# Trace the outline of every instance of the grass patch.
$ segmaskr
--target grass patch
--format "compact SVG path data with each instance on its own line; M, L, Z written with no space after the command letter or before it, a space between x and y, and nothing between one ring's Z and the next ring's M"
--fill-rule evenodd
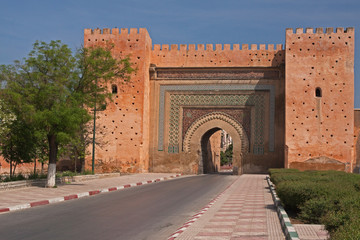
M270 176L271 180L276 186L276 191L284 206L285 210L292 212L294 218L305 223L320 224L324 224L331 236L331 239L360 239L360 175L334 171L306 171L302 172L294 169L270 169Z

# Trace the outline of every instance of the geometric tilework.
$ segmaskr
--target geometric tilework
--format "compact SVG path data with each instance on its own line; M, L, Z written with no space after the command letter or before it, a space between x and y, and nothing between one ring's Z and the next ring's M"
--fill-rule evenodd
M255 118L254 145L254 149L259 149L264 148L264 111L265 113L264 104L265 100L263 94L257 94L253 95L245 94L219 94L215 95L203 94L171 94L170 97L169 141L170 150L173 149L178 150L178 147L181 140L179 134L180 114L180 110L181 106L250 106L254 106L255 110ZM260 152L257 151L253 153L260 154L264 152L260 150Z
M272 85L261 85L239 84L201 84L197 85L160 85L159 114L158 150L163 152L164 128L165 102L165 93L169 91L192 91L192 95L186 94L171 94L170 99L171 105L170 114L169 141L168 152L179 152L179 141L181 141L178 136L179 130L179 120L180 116L179 112L180 106L185 106L191 102L196 105L200 104L208 106L213 104L229 106L234 106L234 100L239 105L247 106L248 105L258 106L259 110L254 110L257 112L255 122L257 122L255 129L254 152L256 154L263 154L264 150L264 138L263 134L264 120L264 99L257 94L253 95L241 94L241 91L251 90L255 90L269 91L270 95L269 111L270 115L269 132L269 151L274 151L275 133L274 125L275 115L275 87ZM223 91L240 91L235 94L222 94L219 92L216 94L194 94L193 91L214 91L212 90ZM206 101L211 101L211 104L210 103ZM225 97L226 95L230 97Z

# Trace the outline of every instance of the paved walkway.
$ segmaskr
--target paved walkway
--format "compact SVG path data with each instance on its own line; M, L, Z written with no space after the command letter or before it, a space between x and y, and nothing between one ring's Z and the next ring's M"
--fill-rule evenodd
M212 203L197 214L173 235L168 239L173 239L218 240L263 240L267 239L272 240L278 240L285 239L270 191L265 178L267 175L245 175L241 176Z
M123 175L119 177L114 177L90 180L68 184L60 185L56 188L52 188L36 187L37 186L5 190L0 191L0 212L7 212L4 209L14 210L52 203L97 194L101 192L111 191L119 189L153 182L163 180L177 175L173 173L145 173L141 174Z
M168 239L223 240L278 240L285 239L275 207L264 175L249 175L245 174L237 178L231 186L230 186L181 227ZM56 188L30 187L0 191L0 215L3 209L17 210L23 208L33 207L50 203L88 196L100 193L164 180L174 177L179 177L179 175L168 173L149 173L143 174L124 175L117 177L90 180L68 184L60 185ZM327 239L327 232L319 225L303 225L295 224L294 226L298 232L301 240ZM50 201L43 201L50 199Z

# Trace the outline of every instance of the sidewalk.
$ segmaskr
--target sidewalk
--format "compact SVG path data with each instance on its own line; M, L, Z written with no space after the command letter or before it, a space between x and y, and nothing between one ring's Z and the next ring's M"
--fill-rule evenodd
M191 239L198 240L235 240L239 239L246 240L263 240L267 239L272 240L278 240L285 239L270 191L264 175L245 175L241 176L227 189L199 213L197 214L168 239L185 240Z
M119 190L123 188L131 187L165 180L176 177L180 177L180 174L168 173L144 173L142 174L123 175L119 177L114 177L99 179L89 180L82 182L78 182L69 184L59 185L55 188L35 187L37 186L6 190L0 191L0 214L5 212L23 209L43 205L74 199L111 191Z

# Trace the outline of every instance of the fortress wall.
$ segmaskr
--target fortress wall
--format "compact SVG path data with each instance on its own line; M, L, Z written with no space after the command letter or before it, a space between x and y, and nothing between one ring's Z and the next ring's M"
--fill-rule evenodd
M354 137L355 155L355 160L353 166L354 164L353 170L354 168L353 172L358 173L360 173L360 109L355 109L354 114Z
M286 30L285 64L286 132L286 142L285 167L304 169L333 169L351 171L354 154L353 141L354 125L354 28L337 28L335 32L333 28L328 28L324 31L321 27L315 31L311 28L304 29L300 28L294 32L292 28Z
M118 93L113 96L114 101L109 103L106 110L97 112L97 139L103 143L103 146L96 146L96 171L107 172L111 171L132 172L142 172L147 171L148 167L149 121L149 77L150 53L152 44L148 33L146 29L120 29L116 28L112 29L93 29L84 29L84 47L97 46L109 46L113 45L112 53L114 57L121 58L129 55L134 68L137 68L137 72L132 74L130 82L124 83L120 80L115 81L118 88ZM88 169L91 165L91 156L88 156L86 161ZM108 86L110 90L112 86Z
M157 45L155 44L151 53L151 63L155 64L158 67L267 67L278 66L284 63L284 52L282 48L282 44L278 44L275 46L272 44L267 45L263 44L258 45L254 44L250 45L246 44L241 45L241 50L239 44L229 45L231 44L216 44L215 46L212 44L202 44L194 45L196 44L185 45L183 44L179 46L175 44L170 46L168 45Z

